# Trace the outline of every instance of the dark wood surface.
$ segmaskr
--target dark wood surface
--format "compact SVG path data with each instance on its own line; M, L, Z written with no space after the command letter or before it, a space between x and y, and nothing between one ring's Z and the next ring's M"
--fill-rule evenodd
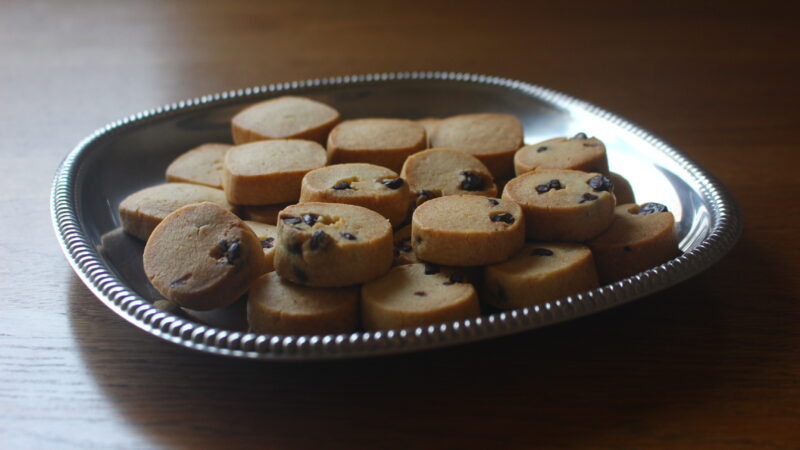
M140 2L7 0L0 3L0 149L3 159L0 174L0 448L240 448L352 448L695 447L791 448L800 445L800 193L796 168L800 158L800 46L797 12L780 3L754 2L745 8L729 3L644 6L650 2L531 3L524 7L502 2ZM266 83L344 74L408 70L435 70L489 73L544 85L578 96L633 120L679 148L722 180L740 202L746 229L738 245L725 259L699 276L659 294L595 316L530 333L455 348L394 357L315 364L254 363L199 354L153 338L107 310L74 275L55 241L48 213L49 186L59 162L80 139L103 124L141 110L201 94Z

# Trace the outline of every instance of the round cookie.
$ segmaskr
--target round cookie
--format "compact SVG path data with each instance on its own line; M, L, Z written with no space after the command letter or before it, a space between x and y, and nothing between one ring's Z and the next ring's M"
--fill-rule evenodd
M197 310L207 310L229 305L245 293L251 282L267 270L260 242L254 233L235 215L215 204L206 202L185 206L168 215L154 230L144 249L143 260L145 274L156 289L168 299L186 308Z
M475 290L472 285L463 281L459 273L424 264L409 264L395 267L387 275L361 286L362 308L362 323L366 330L398 329L466 319L479 316L480 309Z
M354 332L358 329L359 315L359 299L360 291L359 287L321 289L300 286L283 279L274 271L261 277L252 284L248 296L247 319L252 331L258 333L293 335L333 334Z
M454 116L441 120L436 126L430 139L430 147L437 148L448 148L463 151L477 157L490 171L496 179L510 178L514 176L514 168L513 164L514 154L523 144L523 128L519 120L512 115L504 114L483 113L485 114L466 114Z
M314 141L323 144L329 132L341 118L338 111L328 105L305 97L289 96L284 96L257 103L241 111L231 120L233 141L237 145L255 141L271 139L305 139Z
M616 203L619 205L630 203L635 203L635 196L632 187L627 179L618 173L610 172L608 176L614 186L613 191L616 199Z
M394 255L395 257L393 265L399 265L419 263L422 262L415 255L411 242L412 236L412 226L409 224L397 230L394 234Z
M427 117L420 119L416 120L416 122L423 126L426 132L426 137L427 147L430 148L430 139L436 126L437 126L441 119L433 117Z
M298 200L300 193L300 187L303 176L311 170L324 166L326 162L325 148L315 142L304 140L271 140L251 143L232 147L227 153L224 161L223 184L228 202L239 205L261 205L293 202Z
M202 185L222 190L222 178L224 155L232 145L217 143L207 143L194 148L182 154L171 163L166 170L166 178L168 182L182 182Z
M361 162L374 164L386 167L394 171L399 172L406 158L417 151L424 149L427 145L427 139L424 127L418 123L410 120L381 118L367 118L343 121L334 128L328 136L327 147L330 164Z
M240 216L245 219L263 223L276 225L278 216L281 210L295 203L278 203L280 204L260 205L249 205L240 207Z
M313 170L304 176L301 187L300 202L312 202L343 203L361 206L377 212L390 220L392 226L397 226L405 220L408 213L409 187L403 179L398 177L397 173L385 167L364 163L348 163L328 166Z
M601 283L611 283L664 263L680 253L673 214L663 205L656 203L646 203L641 205L629 204L621 205L615 208L614 220L609 229L587 243L593 252L599 277Z
M401 175L408 183L413 197L418 205L431 198L449 195L469 194L491 197L497 196L498 191L490 172L480 160L467 153L455 150L437 148L422 151L410 156L403 165Z
M471 195L452 195L429 200L416 209L412 218L412 247L417 257L422 260L449 266L476 266L496 263L506 260L523 246L525 235L525 219L519 205L510 201Z
M598 278L590 249L584 245L569 243L529 243L509 261L484 267L484 282L481 299L487 303L502 309L512 309L541 304L598 287Z
M526 239L533 240L569 242L584 242L600 234L608 228L614 217L615 198L612 192L613 186L608 178L598 173L589 173L571 170L540 169L536 171L526 173L510 181L504 189L502 198L518 203L524 212L526 227Z
M607 176L609 172L605 146L602 141L594 137L589 138L585 133L579 133L571 138L561 137L547 140L536 144L524 146L514 154L514 166L516 174L519 175L539 168L544 169L561 169L578 170L588 172L598 172Z
M275 268L280 276L299 284L316 287L340 287L363 283L379 277L390 269L393 257L392 232L389 221L379 214L369 209L353 205L310 202L289 206L280 213L278 224L278 245L275 255Z
M275 248L277 245L277 226L249 220L245 220L244 222L254 233L258 239L263 250L266 267L266 272L274 271L274 256Z
M119 206L119 214L123 229L128 233L142 240L146 241L158 224L172 212L184 206L195 203L208 202L216 203L228 211L233 211L235 207L227 202L224 192L221 190L195 184L181 183L165 183L140 190L124 198Z

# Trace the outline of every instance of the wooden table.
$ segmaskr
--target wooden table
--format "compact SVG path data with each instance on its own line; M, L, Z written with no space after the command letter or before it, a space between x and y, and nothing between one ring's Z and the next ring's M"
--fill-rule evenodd
M234 2L4 1L0 7L0 146L3 158L0 182L0 448L256 447L343 448L696 447L790 448L800 445L800 189L796 167L800 159L800 50L796 11L759 1L744 10L730 4L647 7L644 2L558 2L522 7L491 2ZM666 139L721 179L739 200L746 229L737 247L716 266L690 281L643 300L575 322L484 343L395 357L315 364L260 363L226 359L188 351L141 332L101 305L72 272L56 243L48 213L49 184L60 161L81 138L106 123L137 111L205 93L288 80L346 74L410 70L434 70L488 73L544 85L578 96L630 119Z

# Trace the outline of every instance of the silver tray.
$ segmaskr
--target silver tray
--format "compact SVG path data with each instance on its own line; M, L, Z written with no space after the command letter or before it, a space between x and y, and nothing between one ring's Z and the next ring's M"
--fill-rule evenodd
M524 82L490 76L458 73L417 72L372 74L282 83L214 94L167 105L116 121L94 132L75 147L58 169L51 192L51 214L57 237L70 264L89 289L114 312L146 332L180 345L213 354L268 360L309 360L392 354L465 343L531 330L605 310L669 287L703 271L730 250L741 233L741 221L734 200L716 179L673 147L632 123L579 99ZM291 336L247 333L242 302L211 313L189 315L183 311L171 313L155 308L152 302L160 297L144 276L141 266L142 244L119 231L118 203L131 192L163 181L165 168L174 157L194 146L211 141L230 142L229 120L239 109L252 102L285 94L304 95L332 105L346 118L374 116L416 118L439 117L468 112L502 112L518 116L524 125L526 143L584 131L606 142L611 170L623 174L632 184L637 200L663 203L675 214L682 255L661 265L618 282L538 306L488 314L478 318L408 329L333 335Z

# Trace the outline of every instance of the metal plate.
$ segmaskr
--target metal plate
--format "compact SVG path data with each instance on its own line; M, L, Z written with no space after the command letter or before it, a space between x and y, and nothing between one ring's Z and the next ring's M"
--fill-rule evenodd
M594 313L641 297L683 281L717 262L734 244L741 232L739 213L733 200L718 181L673 147L627 121L590 104L548 89L515 80L472 74L427 72L374 74L292 82L209 95L147 111L110 124L84 139L66 158L57 172L52 189L51 210L55 231L66 256L76 273L98 298L121 317L152 334L183 346L215 354L257 359L309 360L400 353L469 342L533 329ZM206 141L230 142L229 120L248 103L286 94L304 95L332 105L346 118L371 117L440 117L469 112L498 112L516 115L524 124L526 144L583 131L601 138L607 146L610 168L629 179L639 202L652 201L666 204L676 217L682 256L616 283L542 305L486 315L478 318L409 329L320 336L287 336L247 333L242 302L207 314L167 313L151 306L159 296L143 275L141 259L143 244L119 231L118 203L131 192L163 181L165 168L179 154Z

